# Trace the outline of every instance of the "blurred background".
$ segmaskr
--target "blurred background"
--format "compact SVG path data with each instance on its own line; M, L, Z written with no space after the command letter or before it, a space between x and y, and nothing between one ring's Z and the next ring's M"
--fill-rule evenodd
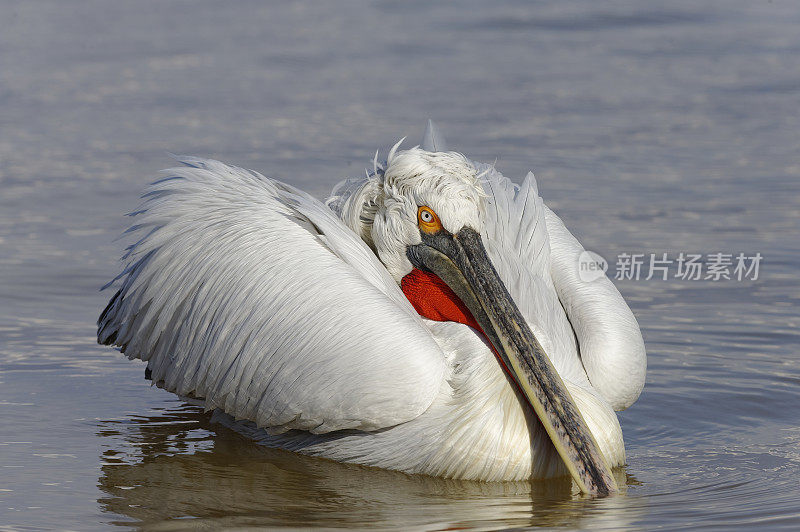
M552 525L595 528L706 526L797 527L800 465L800 362L797 354L800 193L800 6L793 1L554 2L373 2L47 1L0 1L0 526L75 529L107 528L110 524L168 529L189 526L372 526L425 529ZM618 280L641 325L649 353L648 383L639 402L621 415L628 453L627 493L601 502L576 499L556 484L488 485L434 481L337 465L258 448L143 380L143 366L94 343L94 321L110 295L98 289L117 274L125 239L114 241L128 225L142 187L174 163L167 152L212 157L291 183L322 199L340 179L361 174L374 156L407 135L406 147L419 143L428 117L437 121L452 148L496 167L516 182L533 169L543 197L587 247L613 263L620 253L762 254L758 280Z

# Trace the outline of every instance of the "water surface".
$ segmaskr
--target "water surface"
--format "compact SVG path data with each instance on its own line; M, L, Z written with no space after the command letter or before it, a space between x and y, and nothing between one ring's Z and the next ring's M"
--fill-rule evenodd
M798 334L800 194L800 10L793 2L536 2L464 3L457 10L424 2L267 5L263 3L145 2L114 4L99 1L7 1L0 5L0 471L0 526L16 529L106 529L114 525L165 530L197 526L323 526L433 529L556 526L571 528L799 527L800 521L800 365ZM116 241L142 187L172 162L165 152L214 157L276 177L323 197L339 179L362 172L377 147L385 150L403 135L418 143L427 117L438 120L453 147L517 179L532 168L546 199L586 246L614 262L619 253L762 253L760 277L754 281L618 280L641 325L649 353L648 382L638 403L620 415L628 452L624 494L599 501L576 497L563 482L481 484L408 476L261 449L144 380L143 366L94 343L94 321L110 295L97 290L116 273L124 242Z

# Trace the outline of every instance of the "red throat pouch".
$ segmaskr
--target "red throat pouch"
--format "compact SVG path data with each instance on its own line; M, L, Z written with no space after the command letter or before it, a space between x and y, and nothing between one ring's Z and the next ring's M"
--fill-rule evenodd
M436 321L451 321L465 324L483 333L481 328L466 306L454 292L436 274L415 268L401 280L401 289L407 298L421 316Z

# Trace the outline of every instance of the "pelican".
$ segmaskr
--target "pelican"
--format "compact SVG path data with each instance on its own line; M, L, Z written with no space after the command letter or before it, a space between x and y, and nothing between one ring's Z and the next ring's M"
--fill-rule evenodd
M422 145L401 151L398 144L362 178L342 181L325 204L293 187L251 171L210 160L188 157L147 188L130 232L138 235L123 257L124 269L112 283L119 288L98 320L98 341L147 362L146 376L155 384L180 396L198 400L265 445L329 459L419 474L487 482L571 476L581 491L601 496L618 490L611 469L626 463L622 432L615 411L630 407L643 389L646 367L645 345L633 314L608 277L585 281L577 270L583 247L541 199L532 173L517 186L492 167L448 150L439 129L429 121Z

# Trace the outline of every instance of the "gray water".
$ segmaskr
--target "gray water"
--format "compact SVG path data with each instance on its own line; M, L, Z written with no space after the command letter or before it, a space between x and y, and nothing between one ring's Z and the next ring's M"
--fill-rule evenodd
M0 12L0 526L4 529L59 529L302 526L439 529L545 526L576 528L800 528L800 357L797 352L800 249L800 6L795 2L471 2L452 7L424 2L338 3L189 2L1 1ZM124 241L117 241L142 187L172 162L167 152L213 157L282 179L322 198L340 178L361 173L378 147L385 150L403 135L418 143L427 117L437 119L452 147L517 179L532 168L544 197L585 245L608 259L612 276L619 253L762 254L758 280L616 280L639 320L649 352L648 382L638 402L620 415L628 451L627 485L621 495L599 501L577 497L561 482L480 484L419 477L338 464L259 448L144 380L143 366L94 343L94 321L110 295L98 289L117 272Z

